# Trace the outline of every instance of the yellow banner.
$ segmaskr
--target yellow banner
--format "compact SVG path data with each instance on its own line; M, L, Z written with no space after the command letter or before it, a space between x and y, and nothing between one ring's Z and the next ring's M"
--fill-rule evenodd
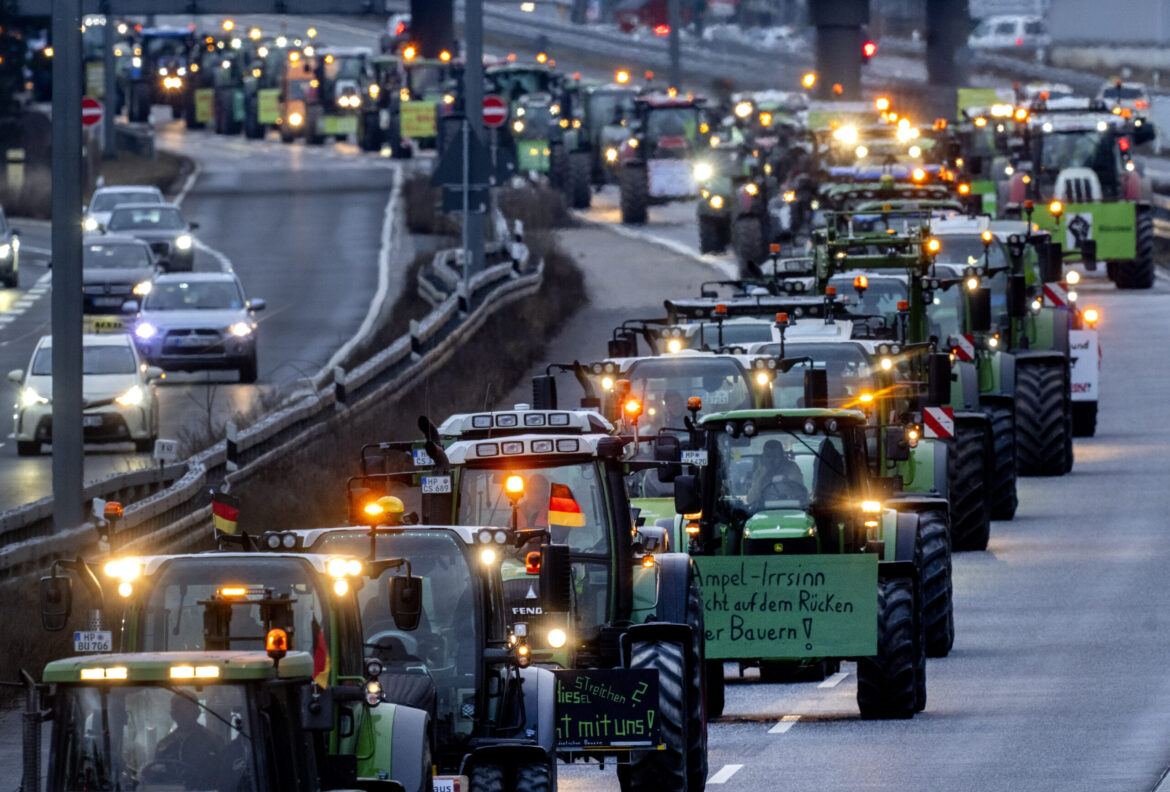
M258 122L266 125L275 124L280 116L280 90L275 89L261 89L257 91L258 111Z
M199 88L194 91L195 117L197 123L210 123L213 119L214 88Z
M436 103L432 101L413 101L402 103L400 107L400 135L404 138L428 138L436 136Z

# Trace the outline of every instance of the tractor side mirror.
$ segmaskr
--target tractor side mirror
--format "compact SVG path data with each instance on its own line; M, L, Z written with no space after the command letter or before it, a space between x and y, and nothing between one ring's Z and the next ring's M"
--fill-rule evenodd
M533 399L533 408L539 410L557 410L557 397L555 376L549 374L545 374L532 377Z
M694 514L700 512L702 507L698 482L695 476L689 475L679 475L675 479L674 497L676 514Z
M392 615L398 628L404 631L412 631L417 629L421 615L422 578L413 576L394 576L390 582L390 606Z
M1009 315L1013 318L1021 318L1027 315L1027 292L1026 279L1024 275L1010 275L1008 283L1008 307Z
M1141 145L1155 139L1156 135L1156 126L1147 120L1143 119L1140 126L1135 125L1132 133L1133 143L1136 145Z
M678 437L667 434L660 434L655 438L654 451L654 460L661 463L657 470L657 478L660 483L672 483L680 472L679 464L681 460L681 445Z
M44 630L54 632L62 630L65 626L71 613L72 601L72 577L47 576L40 579L40 599L42 623Z
M572 586L571 575L571 565L568 545L547 543L541 546L540 553L541 557L539 579L540 598L544 613L566 612L570 611Z
M1048 255L1041 258L1041 279L1043 283L1062 281L1063 273L1063 252L1061 243L1052 240L1048 246Z
M904 427L889 427L885 434L885 455L887 460L896 462L905 461L910 458L910 449L907 431Z
M811 368L804 372L804 408L828 409L828 401L827 371L823 369Z
M945 353L933 353L928 355L927 368L928 381L927 406L941 406L946 404L950 401L951 387L951 367L950 356Z
M637 357L637 345L636 338L629 336L609 339L607 352L610 358Z
M989 288L981 287L969 292L969 304L972 333L985 333L990 331L992 326L991 319L991 293Z

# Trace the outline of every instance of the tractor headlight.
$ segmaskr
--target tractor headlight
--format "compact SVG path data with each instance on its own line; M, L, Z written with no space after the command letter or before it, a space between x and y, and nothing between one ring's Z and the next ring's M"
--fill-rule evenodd
M612 163L616 162L618 158L618 152L616 148L611 147L606 149L605 156L607 162Z
M705 181L711 178L713 174L713 170L710 164L703 162L695 164L693 171L694 179L700 182Z
M300 127L304 122L304 116L298 112L293 112L289 114L288 119L289 124L294 127Z
M559 649L565 645L567 641L567 636L564 630L558 628L554 628L548 632L548 640L549 646L555 649Z

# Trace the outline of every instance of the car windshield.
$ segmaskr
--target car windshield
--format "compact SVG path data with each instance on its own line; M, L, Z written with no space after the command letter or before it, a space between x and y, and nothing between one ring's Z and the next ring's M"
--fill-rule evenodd
M118 206L129 204L156 203L160 202L158 194L153 191L137 191L100 192L94 196L89 208L90 212L109 212Z
M407 558L410 562L412 575L422 577L421 615L417 629L410 631L400 630L390 609L390 578L405 573L404 567L384 572L378 580L369 582L357 592L366 644L376 646L390 671L424 668L436 685L439 713L455 713L452 720L439 725L458 738L469 737L474 724L471 718L463 715L464 702L474 697L477 683L477 649L483 642L473 583L481 578L469 568L460 544L448 533L415 531L394 535L382 535L377 538L376 552L379 558ZM368 556L370 541L366 531L328 532L313 545L312 552Z
M682 137L688 139L694 139L697 133L698 125L698 110L694 107L668 107L666 108L654 108L649 112L646 127L647 137L652 141L656 141L662 138Z
M159 207L157 208L123 208L115 209L107 226L111 231L122 230L171 230L178 231L186 228L186 224L178 209Z
M504 479L517 473L525 478L525 491L517 506L517 526L521 528L548 527L554 543L568 544L574 553L603 554L608 551L607 511L603 484L596 463L589 462L541 467L464 468L460 475L457 524L479 526L511 525L512 505L504 490Z
M1126 86L1111 86L1102 90L1102 97L1107 100L1133 100L1142 98L1142 90L1138 88Z
M87 244L83 250L83 269L147 269L151 267L153 262L148 248L143 244L98 244Z
M99 346L84 346L82 362L83 375L133 374L138 370L134 355L128 345L101 345ZM52 347L42 347L34 357L31 374L35 376L52 376Z
M733 522L738 523L758 512L777 509L806 509L811 505L834 505L846 494L847 486L843 440L840 435L820 429L813 434L776 429L759 432L750 438L742 434L738 438L720 430L716 437L716 509Z
M719 357L687 356L661 358L639 361L631 366L626 378L630 381L630 393L642 401L643 409L641 431L646 434L664 428L681 431L684 427L687 399L700 396L704 410L715 411L750 409L754 404L746 377L740 365L733 358Z
M157 282L146 299L143 306L145 310L238 310L244 308L244 300L237 283L223 279L222 281L169 281Z
M249 558L204 556L171 559L149 578L137 626L139 644L135 649L147 652L178 651L205 651L205 604L224 586L244 587L249 593L238 600L242 603L262 598L266 592L272 597L288 596L292 601L293 628L289 633L290 648L313 653L322 641L328 641L331 629L326 599L321 590L317 573L307 561L295 558ZM266 625L260 604L240 604L232 606L226 649L261 650L265 648Z
M254 758L262 752L252 748L256 734L244 685L208 684L193 686L107 684L98 686L60 685L55 701L56 741L53 747L57 776L50 786L65 792L173 790L221 790L225 792L252 792L257 789Z
M825 368L827 377L829 408L857 408L861 406L860 398L863 393L874 393L877 389L873 371L868 356L857 344L803 343L787 342L783 350L787 359L809 357L816 368ZM777 373L772 383L773 403L776 408L806 408L804 380L808 365L797 365L788 371ZM781 347L777 342L760 348L760 354L778 355Z

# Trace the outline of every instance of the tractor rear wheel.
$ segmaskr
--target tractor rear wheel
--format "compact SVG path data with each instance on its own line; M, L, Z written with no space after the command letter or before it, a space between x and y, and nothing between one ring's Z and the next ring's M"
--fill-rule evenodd
M590 155L587 151L576 151L569 155L568 181L567 190L570 206L574 209L586 209L590 207L592 196L591 175L592 162Z
M909 718L918 710L920 662L918 655L922 645L916 639L915 599L913 582L905 578L878 580L878 621L877 652L874 656L859 658L857 662L857 700L862 719Z
M929 511L921 514L919 518L914 561L919 573L922 596L922 615L926 655L932 657L946 657L953 645L955 633L953 610L953 591L949 528L945 512Z
M1154 283L1155 272L1153 215L1148 208L1137 207L1135 250L1135 259L1128 261L1119 261L1115 263L1111 276L1119 289L1150 289Z
M1091 437L1095 435L1097 419L1097 401L1089 402L1072 402L1072 412L1073 434L1076 437Z
M517 766L515 790L528 790L532 792L552 792L555 788L554 771L549 762L535 762L530 761L521 763Z
M748 215L734 220L731 227L731 242L738 260L741 274L754 275L761 273L761 267L767 255L762 222L758 217Z
M549 146L548 175L550 186L554 189L563 190L569 180L569 167L568 156L563 143L554 143Z
M697 577L692 566L688 578L686 620L692 631L691 662L694 670L687 681L686 765L688 790L703 790L708 773L707 750L707 735L705 697L708 690L704 651L705 639L703 603Z
M722 253L727 245L726 221L721 218L703 214L698 216L699 246L700 253Z
M725 706L725 689L724 666L722 660L706 660L707 695L707 719L712 720L721 717Z
M621 217L622 223L628 225L641 225L647 223L649 193L648 172L647 168L641 165L627 165L622 168L620 178L620 195Z
M469 780L470 792L506 792L504 767L494 764L477 764L472 769Z
M991 518L997 520L1009 520L1013 518L1018 505L1017 488L1017 462L1015 413L1010 407L999 405L988 405L983 408L990 420L992 437L992 467L989 473L990 482L989 486Z
M634 644L631 651L631 668L657 670L659 680L659 718L661 738L665 749L640 752L632 757L629 767L628 778L631 789L688 790L687 757L689 753L687 735L688 728L686 662L683 646L676 643L647 641Z
M951 509L951 548L956 551L986 549L990 531L990 511L986 491L987 471L986 467L987 451L986 433L983 423L956 419L954 439L948 450L948 487Z
M1067 367L1059 361L1018 361L1016 375L1016 439L1019 474L1029 476L1059 476L1071 470L1071 423Z

